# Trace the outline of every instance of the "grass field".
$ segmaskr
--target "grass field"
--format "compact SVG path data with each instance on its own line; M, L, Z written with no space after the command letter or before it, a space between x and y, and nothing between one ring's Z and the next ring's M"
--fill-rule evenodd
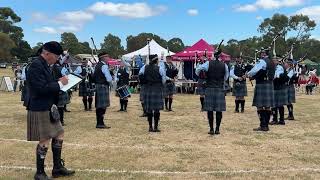
M270 132L260 133L251 130L259 125L255 108L251 107L252 97L252 88L249 86L249 95L246 102L247 107L244 114L234 114L234 98L229 95L227 97L227 111L223 113L223 117L220 135L211 136L207 135L208 127L205 113L200 111L199 97L195 95L176 95L173 106L174 112L161 112L160 125L161 133L149 133L146 118L139 117L141 110L138 94L134 94L130 99L127 113L116 112L119 108L118 99L112 94L111 107L107 110L106 123L113 128L106 130L96 130L95 125L95 113L83 111L82 102L75 92L69 108L72 112L65 114L65 139L63 151L63 157L66 161L66 166L77 170L76 175L68 179L320 179L320 113L319 109L320 101L320 94L309 96L300 94L296 97L298 102L294 107L296 121L287 121L286 126L272 126ZM0 92L0 179L32 179L35 171L35 149L36 143L26 141L26 112L20 101L20 93ZM46 161L49 175L52 165L51 151L49 151ZM10 69L4 70L0 68L0 76L11 73Z

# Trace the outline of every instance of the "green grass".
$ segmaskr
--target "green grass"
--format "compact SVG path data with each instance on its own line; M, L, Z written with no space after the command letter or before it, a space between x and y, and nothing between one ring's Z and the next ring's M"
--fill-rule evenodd
M255 108L250 106L252 101L252 88L248 85L249 93L247 98L245 114L234 114L234 97L227 96L227 110L223 115L221 130L221 135L212 137L207 134L208 126L205 113L200 111L199 96L176 94L173 106L174 112L162 112L160 124L161 133L155 134L149 134L146 118L140 118L141 110L138 94L133 94L129 101L128 113L117 112L119 107L117 98L112 94L111 107L107 110L106 121L112 128L108 130L95 130L95 112L84 112L81 99L75 93L69 106L71 113L66 113L65 139L63 151L63 156L68 167L78 170L75 176L67 179L186 179L320 179L320 130L319 114L320 95L307 96L300 93L297 97L298 103L294 105L296 121L287 121L286 126L271 126L271 131L267 133L258 133L251 130L259 125ZM23 166L35 168L35 158L34 154L36 143L12 140L8 139L26 140L26 111L21 102L19 93L0 92L0 166ZM10 169L0 168L0 179L32 179L35 170L23 169ZM46 160L49 174L52 166L52 156L50 150ZM12 73L9 69L5 70L0 69L0 76ZM90 172L85 169L98 170L112 170L112 172ZM293 171L279 171L277 170L289 170Z

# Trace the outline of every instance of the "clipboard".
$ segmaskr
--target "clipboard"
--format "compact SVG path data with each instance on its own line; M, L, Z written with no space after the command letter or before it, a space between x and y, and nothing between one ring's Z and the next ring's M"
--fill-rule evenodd
M78 84L83 80L82 77L72 73L67 75L68 79L68 84L67 84L63 86L62 87L60 90L65 92L72 88L73 87Z

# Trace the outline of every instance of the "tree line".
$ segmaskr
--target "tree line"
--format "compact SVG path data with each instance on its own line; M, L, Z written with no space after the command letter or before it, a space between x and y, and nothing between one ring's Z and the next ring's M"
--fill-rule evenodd
M270 46L272 40L275 35L280 34L280 38L276 42L277 46L276 50L277 54L282 55L286 53L290 48L291 44L295 43L294 53L294 57L297 58L304 56L307 52L307 58L316 62L320 62L320 51L318 50L320 47L320 41L310 38L310 33L316 27L316 23L307 16L301 15L288 16L281 14L275 14L270 18L266 18L259 26L257 30L260 34L260 36L255 36L242 40L230 39L222 47L224 52L231 55L234 58L239 56L241 51L243 53L243 57L249 59L254 57L255 50L264 47ZM0 11L0 62L9 62L16 61L25 62L28 58L36 53L38 49L42 46L43 42L39 42L33 47L30 46L27 41L23 40L24 35L22 28L16 25L22 20L10 7L2 7ZM100 44L101 48L97 51L105 51L110 54L111 57L116 58L126 53L132 52L141 48L146 45L147 39L153 39L163 47L168 48L173 52L178 52L183 50L186 46L180 38L176 37L169 40L168 41L153 33L144 33L137 34L137 36L129 35L126 39L126 49L121 44L121 40L118 36L108 33ZM88 54L92 53L89 42L80 42L74 33L68 32L61 33L61 45L72 54Z

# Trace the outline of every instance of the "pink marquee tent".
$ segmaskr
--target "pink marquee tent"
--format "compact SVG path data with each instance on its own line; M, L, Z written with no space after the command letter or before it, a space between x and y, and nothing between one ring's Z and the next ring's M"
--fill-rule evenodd
M180 52L179 52L172 56L174 60L179 61L180 59L183 61L194 61L195 59L195 54L197 53L199 58L201 56L205 53L206 49L207 50L207 54L209 58L211 58L216 48L208 44L205 40L201 39L199 41L192 46L187 48ZM229 61L231 60L231 56L227 54L223 53L221 55L222 61Z

